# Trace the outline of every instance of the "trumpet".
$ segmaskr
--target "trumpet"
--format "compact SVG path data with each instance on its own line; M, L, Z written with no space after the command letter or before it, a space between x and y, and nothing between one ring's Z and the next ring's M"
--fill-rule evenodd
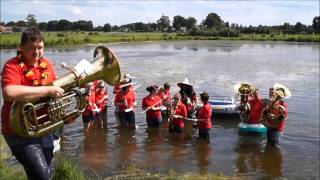
M78 117L83 111L86 105L86 100L87 90L83 86L90 82L101 79L110 85L114 85L119 82L121 76L119 63L117 58L113 51L103 46L98 46L94 51L94 59L90 64L93 66L89 72L81 72L73 71L47 85L52 85L60 87L66 91L60 98L46 98L34 103L14 102L11 108L9 119L9 128L16 134L22 137L33 138L40 137L53 132L57 129L61 128L65 123Z

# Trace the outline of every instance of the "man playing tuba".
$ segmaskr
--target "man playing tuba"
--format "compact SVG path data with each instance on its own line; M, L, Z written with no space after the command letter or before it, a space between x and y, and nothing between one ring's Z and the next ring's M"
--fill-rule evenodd
M64 91L62 88L55 86L42 86L48 84L57 79L55 71L50 60L43 57L44 51L44 36L37 28L29 28L22 33L20 45L21 56L14 57L6 62L1 73L1 85L4 101L1 113L2 127L2 132L6 141L15 157L23 166L29 179L50 179L50 166L53 155L53 133L36 138L27 138L19 136L9 127L9 119L10 109L14 101L15 102L33 102L38 100L43 97L58 97L63 95Z
M280 143L280 139L285 129L285 127L288 115L288 109L287 104L284 100L284 98L289 98L291 95L290 91L285 86L278 84L276 84L273 89L274 93L270 92L269 95L273 94L272 98L270 102L265 108L263 111L262 116L262 122L267 128L267 143L273 146L278 146ZM271 87L269 91L272 91Z

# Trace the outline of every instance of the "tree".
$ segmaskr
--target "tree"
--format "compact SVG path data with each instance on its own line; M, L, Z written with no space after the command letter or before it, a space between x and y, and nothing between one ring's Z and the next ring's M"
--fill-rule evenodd
M26 22L25 22L21 20L22 21L19 21L14 25L19 27L23 27L27 26Z
M320 16L317 16L313 18L313 22L312 26L313 28L316 32L320 32Z
M220 17L221 16L219 16L215 13L209 13L205 20L204 21L204 25L208 28L221 28L223 26L223 22Z
M56 31L57 29L57 27L58 21L54 20L50 21L49 21L47 26L47 30L50 31Z
M13 21L11 21L7 23L6 26L11 26L9 27L14 26L17 24Z
M192 17L188 17L186 20L186 26L187 30L190 30L195 28L197 21L196 19Z
M185 27L186 25L186 19L183 17L179 15L176 16L175 17L174 15L172 24L173 28L177 31L180 31L181 27Z
M56 30L60 31L63 30L71 30L72 26L72 22L69 21L64 19L62 19L58 21L56 26Z
M38 28L42 31L47 31L48 29L48 23L44 22L40 22L38 25Z
M93 25L92 21L78 20L80 21L73 22L72 25L72 29L75 30L89 31L93 30Z
M32 14L28 14L26 18L27 22L27 26L30 27L36 27L37 25L37 21L35 17L36 16Z
M305 32L307 28L308 27L300 22L297 22L295 26L294 27L295 32L298 33Z
M158 27L160 31L164 31L168 29L170 25L170 20L168 16L162 15L159 20L157 20Z
M103 31L106 32L111 32L112 28L110 24L108 23L106 23L103 27Z
M158 26L157 23L151 23L150 25L151 31L157 31L158 30Z

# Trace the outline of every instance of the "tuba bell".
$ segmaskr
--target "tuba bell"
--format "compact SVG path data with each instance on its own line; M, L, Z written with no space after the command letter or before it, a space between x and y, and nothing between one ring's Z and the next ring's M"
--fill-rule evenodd
M238 96L240 96L240 103L239 107L240 113L240 120L243 122L247 122L249 119L250 109L251 109L249 104L248 101L248 97L253 94L254 90L255 90L254 86L248 83L240 83L236 85L235 84L234 88L237 93Z
M66 123L76 118L81 115L86 105L86 100L87 90L83 88L85 84L97 80L103 80L110 85L114 85L120 81L121 74L118 60L114 52L110 49L103 46L98 46L94 51L94 60L90 63L88 62L91 68L89 71L79 71L70 68L71 73L69 73L62 77L46 85L54 85L62 88L65 92L61 97L55 98L44 98L35 103L14 102L11 108L9 118L9 126L13 131L16 134L22 137L33 138L39 137L51 133L60 128Z
M278 106L279 110L280 113L277 116L273 113L276 108L277 108L277 104L281 99L285 98L289 98L291 97L291 93L289 89L283 85L279 84L275 84L274 87L274 94L269 104L264 108L260 122L267 127L269 127L271 122L285 116L286 111L284 107L282 105Z

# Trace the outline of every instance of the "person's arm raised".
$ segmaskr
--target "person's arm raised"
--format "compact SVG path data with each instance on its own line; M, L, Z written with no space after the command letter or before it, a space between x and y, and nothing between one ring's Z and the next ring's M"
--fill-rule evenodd
M25 102L30 102L35 101L43 97L48 97L46 96L54 97L58 97L63 95L64 91L62 88L55 86L33 86L15 85L10 85L3 88L3 96L4 100L12 101Z

